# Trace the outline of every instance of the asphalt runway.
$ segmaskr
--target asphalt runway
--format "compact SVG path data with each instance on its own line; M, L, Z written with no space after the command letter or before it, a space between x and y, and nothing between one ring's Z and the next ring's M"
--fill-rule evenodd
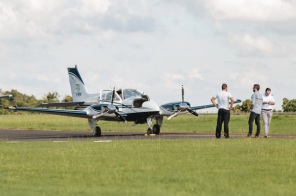
M214 132L213 134L205 133L162 133L158 135L145 136L145 132L102 132L102 137L94 137L92 132L80 131L58 131L36 130L0 130L0 141L16 142L27 141L51 141L55 142L70 141L93 141L108 142L114 140L137 140L141 139L145 140L162 139L215 139ZM292 138L296 139L296 134L275 134L270 136L272 138ZM244 138L247 134L230 134L230 139L240 138ZM265 139L261 136L260 138ZM220 139L224 139L223 137Z

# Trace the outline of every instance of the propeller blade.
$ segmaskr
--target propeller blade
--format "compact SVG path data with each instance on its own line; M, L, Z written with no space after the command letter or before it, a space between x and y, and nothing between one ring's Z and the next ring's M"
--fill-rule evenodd
M117 112L115 112L115 113L118 118L126 123L127 123L126 119Z
M184 102L184 91L183 84L181 89L182 91L182 102Z
M115 86L112 91L111 105L113 105L113 103L115 95Z
M102 116L106 114L108 111L108 110L105 111L100 114L96 115L95 115L91 118L96 119L97 119Z
M196 112L190 109L187 109L188 112L196 116L198 116L200 115Z
M181 111L181 110L178 111L168 117L167 119L170 120L174 117L178 115Z

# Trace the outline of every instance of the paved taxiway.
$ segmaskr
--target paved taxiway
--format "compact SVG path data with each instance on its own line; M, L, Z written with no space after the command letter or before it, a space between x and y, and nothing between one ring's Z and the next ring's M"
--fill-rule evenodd
M36 130L0 130L0 141L61 141L88 141L86 140L95 141L125 140L138 139L186 139L184 138L191 139L208 139L210 138L215 139L214 134L204 133L162 133L158 135L154 136L145 136L145 132L102 132L102 137L94 137L92 132L82 131L58 131ZM296 134L292 134L288 135L284 134L278 134L270 136L273 138L296 138ZM232 134L230 139L233 138L241 138L245 137L245 134Z

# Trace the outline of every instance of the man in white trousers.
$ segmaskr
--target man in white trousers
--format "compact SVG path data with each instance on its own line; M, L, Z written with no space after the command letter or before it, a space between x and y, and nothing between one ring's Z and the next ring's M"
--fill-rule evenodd
M275 106L275 101L273 95L271 95L271 90L270 88L266 88L265 93L261 96L263 97L262 112L261 111L263 121L264 123L264 133L265 131L264 137L267 138L269 137L269 129L272 117L273 107L274 104Z

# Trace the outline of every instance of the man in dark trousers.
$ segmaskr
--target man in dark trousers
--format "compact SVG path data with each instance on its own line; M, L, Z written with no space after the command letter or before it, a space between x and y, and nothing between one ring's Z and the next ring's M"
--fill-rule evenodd
M230 118L230 109L232 108L234 101L234 100L230 92L228 92L227 84L223 83L225 84L222 84L222 91L217 94L216 97L212 97L211 100L211 101L214 105L214 106L218 108L218 113L216 129L216 137L217 139L221 137L221 133L223 121L224 123L224 134L225 138L229 138L229 128L228 126ZM217 99L217 104L216 102Z
M260 134L260 117L262 106L263 101L263 97L261 93L259 93L260 87L260 85L258 84L254 84L253 88L253 92L254 92L251 97L251 111L248 122L249 127L249 131L247 137L252 137L253 125L254 120L257 127L256 133L254 137L254 138L258 138Z

